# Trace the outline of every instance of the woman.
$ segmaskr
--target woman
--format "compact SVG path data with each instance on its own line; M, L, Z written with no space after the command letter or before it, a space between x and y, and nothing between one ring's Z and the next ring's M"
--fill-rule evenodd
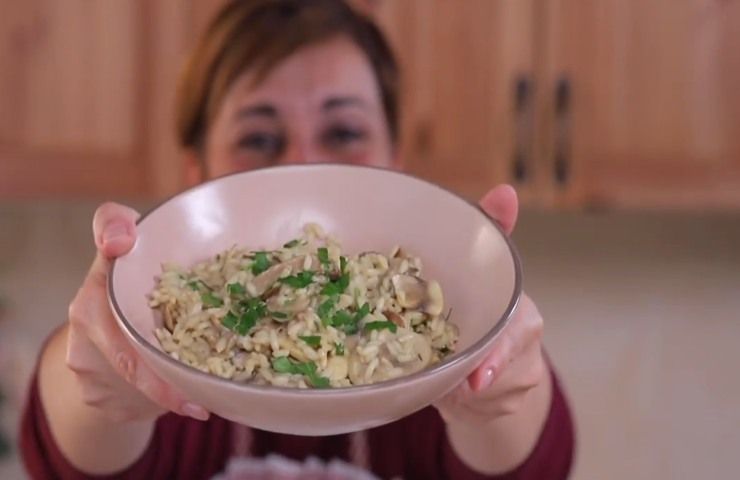
M356 434L317 438L273 434L234 425L193 404L160 379L141 362L115 325L105 295L105 281L112 259L125 253L135 244L137 212L109 202L98 209L92 222L98 255L69 310L69 322L51 337L42 353L23 422L22 449L28 470L34 477L84 478L89 475L115 474L114 478L207 478L221 470L230 456L275 453L298 459L313 455L326 459L337 457L362 465L384 478L564 478L570 469L574 435L567 407L541 349L542 318L526 295L514 317L479 368L459 388L437 404L394 423ZM214 21L196 49L183 77L178 106L178 135L187 157L188 180L193 184L207 178L268 165L325 161L399 167L395 144L398 135L397 72L393 57L378 29L338 0L254 0L230 3ZM512 188L499 185L482 198L481 206L511 233L517 216L517 198Z

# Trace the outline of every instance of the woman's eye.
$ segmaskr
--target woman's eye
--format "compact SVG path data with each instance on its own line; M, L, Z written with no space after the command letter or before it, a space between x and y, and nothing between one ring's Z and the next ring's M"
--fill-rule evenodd
M332 127L324 135L324 142L331 146L341 146L362 140L367 136L363 130L344 127Z
M239 148L246 149L259 154L274 156L279 155L283 148L285 141L281 135L262 133L252 133L244 136L239 139L238 144Z

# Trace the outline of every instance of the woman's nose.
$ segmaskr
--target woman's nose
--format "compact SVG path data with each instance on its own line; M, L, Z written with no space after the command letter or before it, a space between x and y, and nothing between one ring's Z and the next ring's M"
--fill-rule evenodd
M308 144L297 144L293 143L286 151L279 163L284 165L297 164L316 163L330 161L332 159L323 158L319 150Z

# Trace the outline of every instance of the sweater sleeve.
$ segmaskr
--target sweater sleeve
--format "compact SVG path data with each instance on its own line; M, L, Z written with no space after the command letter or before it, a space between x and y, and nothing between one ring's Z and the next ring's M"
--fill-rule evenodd
M79 470L68 461L58 447L51 431L39 394L38 367L31 382L20 426L20 451L29 479L57 479L68 480L99 479L103 480L157 478L206 479L223 469L230 451L230 430L227 421L213 415L206 423L171 413L158 418L153 435L146 450L136 462L124 470L110 475L90 475Z

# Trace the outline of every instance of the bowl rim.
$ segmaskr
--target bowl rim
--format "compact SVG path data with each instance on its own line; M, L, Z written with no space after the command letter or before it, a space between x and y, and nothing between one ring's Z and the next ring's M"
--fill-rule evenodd
M461 195L435 183L406 172L375 166L329 163L280 165L231 173L213 178L168 196L140 216L136 222L137 226L143 222L152 214L171 201L212 185L227 178L249 175L258 175L277 170L299 170L347 169L379 171L385 174L402 176L412 181L421 182L438 190L443 194L453 197L475 210L497 230L504 240L514 263L514 288L509 303L501 316L483 336L465 349L455 353L441 362L431 367L412 374L371 384L345 387L317 388L301 388L241 383L202 371L175 359L153 345L141 335L127 319L120 307L114 291L114 281L116 265L119 257L112 260L106 288L109 303L119 326L133 342L178 368L182 368L208 382L259 394L267 394L274 392L302 398L340 395L344 396L388 389L404 383L413 383L453 367L480 350L508 324L521 298L522 290L522 266L518 251L497 220L490 217L479 205L472 202Z

